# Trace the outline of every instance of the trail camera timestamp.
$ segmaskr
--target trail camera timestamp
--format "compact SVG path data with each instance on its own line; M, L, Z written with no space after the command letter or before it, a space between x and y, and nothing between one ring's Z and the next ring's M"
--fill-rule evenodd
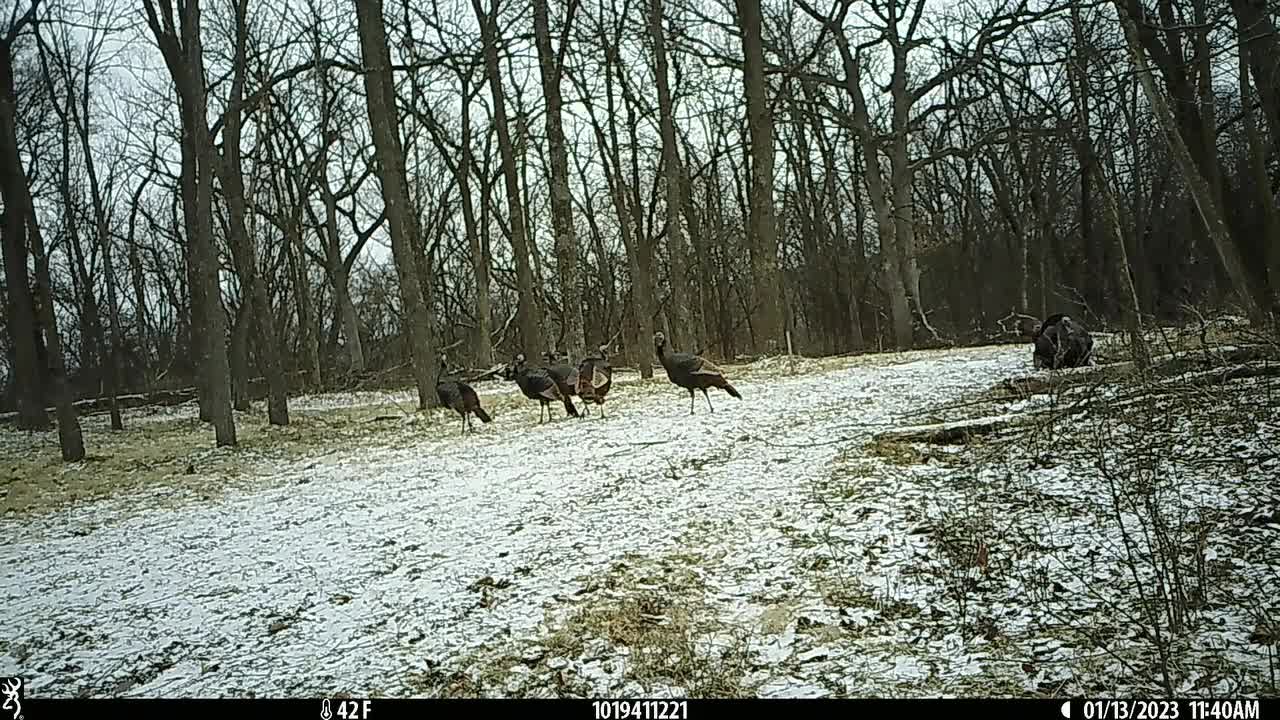
M1192 720L1258 720L1260 716L1259 700L1192 700L1188 702Z
M1260 720L1260 708L1258 700L1223 700L1158 701L1154 700L1094 700L1083 702L1083 715L1086 720Z

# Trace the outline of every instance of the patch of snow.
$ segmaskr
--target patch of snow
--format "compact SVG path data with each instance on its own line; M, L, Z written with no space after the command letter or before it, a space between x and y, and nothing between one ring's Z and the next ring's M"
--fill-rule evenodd
M830 694L825 688L817 686L799 678L789 676L774 679L767 682L758 689L757 697L768 699L817 698L825 697Z

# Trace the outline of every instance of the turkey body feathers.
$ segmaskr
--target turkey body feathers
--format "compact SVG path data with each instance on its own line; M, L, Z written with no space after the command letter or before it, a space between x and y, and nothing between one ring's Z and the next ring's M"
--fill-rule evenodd
M688 353L673 352L667 349L665 336L660 332L655 334L655 349L670 381L674 384L689 391L691 399L691 413L694 390L701 390L706 398L708 388L719 388L735 398L742 399L741 395L724 376L722 371L712 363L699 356ZM709 397L707 397L709 407L711 407Z
M611 387L612 368L601 350L601 355L589 356L580 361L577 371L577 394L586 403L593 403L599 405L603 405L605 398Z
M545 368L548 375L555 383L563 396L571 396L577 394L577 386L579 379L578 370L567 364L553 364Z
M1034 339L1033 363L1036 368L1060 369L1083 366L1089 363L1092 355L1093 341L1089 332L1068 315L1058 314L1047 318L1036 333Z
M546 368L539 368L531 369L525 364L524 356L520 355L505 374L507 378L515 381L522 392L527 398L539 401L544 409L551 401L562 401L568 415L577 417L579 413L568 396L562 392L560 383L555 380Z
M465 432L469 424L468 414L473 414L485 423L489 423L492 419L486 411L482 408L478 394L469 384L458 380L444 380L445 365L443 361L437 376L436 390L438 398L443 406L450 408L459 414L463 421L463 432Z

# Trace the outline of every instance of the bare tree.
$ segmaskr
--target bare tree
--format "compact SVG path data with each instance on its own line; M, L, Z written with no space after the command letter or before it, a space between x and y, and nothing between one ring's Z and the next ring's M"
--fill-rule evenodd
M499 32L498 28L499 0L491 0L488 10L483 7L482 0L472 0L471 4L480 27L485 65L490 87L494 127L496 131L506 195L510 237L516 270L519 296L517 314L517 323L525 353L530 354L543 346L535 289L535 284L527 233L525 208L520 189L520 173L509 127L499 59Z
M752 175L750 209L751 264L755 289L754 307L751 315L756 348L761 351L772 352L783 347L784 311L782 294L778 282L778 240L774 204L774 122L770 99L767 94L763 48L761 8L759 0L736 0L738 13L737 19L742 35L744 84L746 92Z
M268 391L268 416L270 424L287 425L289 421L286 380L280 353L280 345L271 311L265 279L259 268L256 240L247 228L247 211L241 149L245 85L248 74L246 48L248 41L248 0L234 0L232 77L222 132L222 153L216 165L228 211L228 237L235 266L243 288L244 302L249 307L248 320L254 340L255 355L266 380Z
M665 195L665 229L669 260L670 296L667 307L672 342L677 346L702 347L705 341L698 325L692 321L688 272L689 254L681 224L682 214L682 185L684 173L679 155L673 113L673 102L668 69L668 55L663 24L663 0L651 0L648 9L648 28L652 46L662 141Z
M143 0L148 25L164 58L178 95L182 118L182 189L192 307L192 331L197 340L202 396L202 412L214 424L216 442L220 446L237 444L230 394L230 370L226 347L226 321L218 278L219 263L212 235L212 183L216 159L209 132L199 0L188 0L175 8L171 0Z
M94 356L107 397L112 430L124 429L117 397L121 380L120 353L120 326L114 257L109 227L111 222L95 153L90 142L92 89L98 75L111 20L102 6L94 6L87 22L79 22L84 40L78 49L67 27L55 38L56 48L50 48L40 31L36 33L42 70L50 96L55 98L54 75L49 59L50 54L62 80L65 104L53 103L61 124L63 159L60 187L66 212L66 227L70 237L86 311L86 324L95 349ZM72 200L71 135L73 130L79 143L93 211L94 246L103 258L107 299L105 310L110 328L109 335L103 331L102 314L94 289L94 285L84 264L80 234L73 213L76 203Z
M1119 0L1115 0L1117 12L1124 30L1131 56L1144 92L1181 173L1190 190L1219 258L1241 301L1251 318L1262 320L1262 306L1257 302L1249 279L1232 239L1219 200L1209 180L1204 176L1202 167L1197 167L1164 96L1156 86L1147 62L1136 24ZM1216 155L1212 162L1216 164Z
M419 396L419 408L424 409L436 404L433 369L437 362L431 332L432 325L431 309L425 301L416 268L415 254L420 252L421 245L417 213L411 204L405 168L405 156L400 137L400 125L381 0L356 0L362 58L365 66L364 80L368 113L377 155L378 171L391 239L392 249L408 331L413 369Z
M14 67L15 44L24 30L34 21L40 0L34 0L25 13L19 17L15 6L14 15L0 40L0 172L3 178L0 182L5 208L2 226L8 301L7 305L8 325L15 351L15 387L18 411L18 427L30 430L47 428L50 422L45 411L38 334L39 330L28 272L28 248L27 229L30 213L24 210L28 196L26 173L22 164L17 135L17 98Z
M566 344L563 349L574 358L582 357L584 345L583 314L578 272L578 245L573 218L569 181L568 159L561 113L562 101L560 83L571 30L579 0L568 0L557 50L552 47L547 0L533 0L534 29L544 96L546 103L545 119L550 167L550 200L555 238L556 260L561 299L563 332Z

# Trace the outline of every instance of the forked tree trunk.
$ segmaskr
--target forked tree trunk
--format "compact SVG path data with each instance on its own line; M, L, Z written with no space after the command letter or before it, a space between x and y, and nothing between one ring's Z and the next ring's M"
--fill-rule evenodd
M277 335L264 277L259 268L256 240L248 229L246 218L247 212L240 148L245 77L247 70L246 48L248 31L247 22L248 0L236 0L235 7L233 73L223 135L223 150L218 167L229 216L229 240L236 269L244 289L243 300L248 309L249 331L254 340L255 355L268 387L268 417L271 424L284 426L289 423L286 380L281 355L281 343Z
M214 424L216 445L228 446L237 444L230 394L230 372L226 344L226 320L221 297L218 256L212 237L212 185L215 154L209 135L199 0L188 0L174 9L168 0L143 0L148 24L164 58L179 95L182 123L183 166L181 179L192 307L191 329L198 361L198 386L201 391L201 416ZM164 3L163 21L156 11L156 2Z
M688 347L691 351L701 347L704 341L695 323L691 322L689 279L689 252L681 222L681 214L683 173L677 143L673 113L673 102L668 73L668 63L663 24L663 0L650 0L648 11L648 28L653 44L655 79L659 110L665 195L665 226L669 260L670 298L667 304L667 313L672 330L671 341L675 347Z
M540 351L544 344L541 336L534 277L531 264L520 184L520 174L508 123L499 56L496 0L486 13L479 0L472 0L472 6L479 24L485 64L491 93L493 120L499 147L507 203L510 237L516 268L518 291L517 323L526 355L532 356Z
M391 238L393 260L399 282L399 290L408 329L409 349L419 397L419 408L424 410L438 403L434 387L436 357L431 332L430 310L426 304L418 277L415 256L421 249L417 213L410 201L390 57L383 18L382 0L357 0L357 17L362 58L365 67L364 80L368 113L377 156L378 172Z

